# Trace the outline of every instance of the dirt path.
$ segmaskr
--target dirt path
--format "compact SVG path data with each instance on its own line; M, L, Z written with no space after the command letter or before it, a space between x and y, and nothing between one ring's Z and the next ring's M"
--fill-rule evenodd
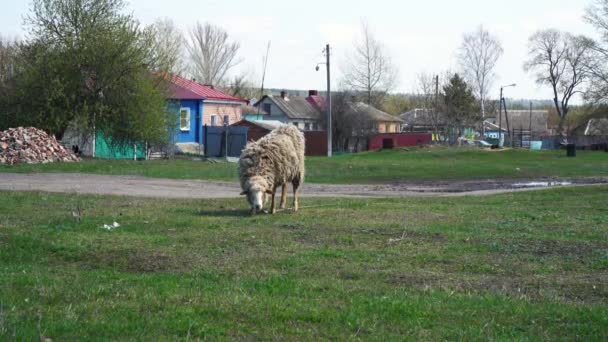
M24 174L0 173L0 190L19 191L36 191L91 194L118 195L142 197L173 198L230 198L239 197L240 188L237 183L190 180L159 179L135 176L116 176L70 173L46 173ZM314 197L409 197L442 196L487 195L492 194L539 189L549 186L568 186L598 184L608 184L608 177L598 177L594 178L548 179L490 180L405 182L388 184L346 185L305 184L301 196Z

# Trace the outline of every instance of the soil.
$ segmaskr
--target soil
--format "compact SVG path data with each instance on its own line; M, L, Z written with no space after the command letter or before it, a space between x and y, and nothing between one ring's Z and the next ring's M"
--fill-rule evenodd
M0 173L0 190L11 191L35 191L132 196L139 197L199 199L210 198L239 198L240 188L238 183L195 180L185 180L163 179L134 176L117 176L71 173L38 173L28 174ZM414 197L484 195L558 187L584 185L608 184L608 177L591 177L588 178L495 179L438 181L398 182L379 184L362 184L342 185L305 183L301 193L302 197L359 197L363 198L386 197Z

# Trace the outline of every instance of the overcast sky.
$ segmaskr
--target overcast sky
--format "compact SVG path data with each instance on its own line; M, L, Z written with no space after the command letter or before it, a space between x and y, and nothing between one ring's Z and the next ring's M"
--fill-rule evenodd
M325 89L325 71L315 72L315 64L323 61L322 49L326 43L331 43L333 51L332 81L337 84L341 74L340 67L359 31L361 20L366 20L373 29L378 39L383 42L399 71L399 83L395 91L414 92L416 76L419 72L437 73L448 69L457 71L456 53L464 32L472 31L481 23L502 41L505 52L498 65L497 72L499 79L492 93L497 95L499 84L518 83L517 87L508 89L507 96L518 98L551 98L549 89L537 86L532 78L523 71L522 66L527 54L527 39L536 29L555 28L574 33L593 35L593 29L581 19L591 0L473 0L375 1L265 0L254 1L238 0L170 0L130 0L128 9L145 25L160 17L169 17L185 32L197 21L208 21L223 27L241 44L240 56L243 60L239 71L246 71L257 77L261 76L262 60L268 40L272 42L265 86L274 88ZM23 37L22 18L29 10L30 0L0 0L0 34Z

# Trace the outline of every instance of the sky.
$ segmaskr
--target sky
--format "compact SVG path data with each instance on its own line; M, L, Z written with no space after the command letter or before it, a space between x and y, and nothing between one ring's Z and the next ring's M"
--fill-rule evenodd
M338 85L348 53L360 32L361 21L367 22L378 40L382 42L398 71L398 84L393 91L408 93L416 91L416 77L421 73L443 74L447 70L458 71L456 55L464 33L472 31L481 24L501 40L505 51L497 66L496 73L498 77L490 94L497 99L500 85L517 83L517 87L506 89L505 96L515 98L546 99L552 98L550 89L536 84L532 75L524 73L523 64L527 57L527 38L538 29L553 28L577 34L594 35L594 30L581 19L585 9L593 0L473 0L375 1L267 0L250 1L244 0L128 0L128 12L144 24L150 24L157 18L170 18L185 34L197 22L210 22L226 29L232 38L240 43L240 57L242 62L234 72L247 72L256 80L261 78L264 56L268 40L271 44L265 87L272 88L325 90L326 76L322 65L319 72L314 71L317 63L325 61L322 51L328 42L331 46L332 58L331 62L332 84ZM22 22L30 7L30 0L0 0L0 35L26 37Z

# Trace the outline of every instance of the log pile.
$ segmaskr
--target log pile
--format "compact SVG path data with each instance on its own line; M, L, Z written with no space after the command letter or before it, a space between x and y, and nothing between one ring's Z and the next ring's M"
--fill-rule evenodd
M71 162L80 161L80 158L70 151L65 149L56 139L53 135L49 135L44 131L31 127L25 128L19 127L17 128L11 128L5 131L0 131L0 164L6 164L11 165L23 163L29 164L59 162Z

